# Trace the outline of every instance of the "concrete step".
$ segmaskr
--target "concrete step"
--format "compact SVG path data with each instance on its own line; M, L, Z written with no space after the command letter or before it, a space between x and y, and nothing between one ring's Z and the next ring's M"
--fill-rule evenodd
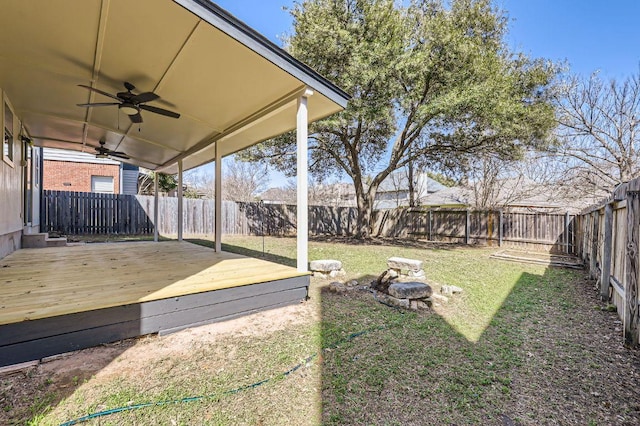
M22 234L22 248L43 248L47 247L46 239L48 238L48 233L35 233L31 234Z
M47 233L36 233L32 234L23 234L22 239L22 248L35 248L58 247L62 247L66 246L67 242L67 238L50 238Z
M47 237L45 240L46 244L46 247L64 247L67 245L67 241L66 237L52 238Z

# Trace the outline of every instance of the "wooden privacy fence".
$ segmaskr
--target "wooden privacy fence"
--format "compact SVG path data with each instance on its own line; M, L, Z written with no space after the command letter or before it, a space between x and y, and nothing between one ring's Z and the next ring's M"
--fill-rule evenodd
M639 249L640 231L640 178L620 185L611 196L601 204L586 210L577 218L578 240L577 254L583 259L588 268L591 277L597 280L602 298L615 304L617 311L623 322L626 343L631 346L637 346L640 338L640 328L638 286L640 267L640 253Z
M43 232L57 232L67 235L96 234L154 234L154 197L148 196L57 191L45 190L43 194ZM214 200L184 199L183 209L184 213L183 230L185 234L214 234ZM159 197L159 233L167 235L177 235L178 216L177 211L177 197ZM233 233L237 228L234 219L237 207L235 202L223 202L223 229Z
M148 234L153 233L153 223L134 195L121 195L81 192L54 191L46 190L43 193L43 219L41 223L44 232L57 232L68 235L89 234Z
M42 227L44 232L56 232L67 235L96 234L154 234L154 197L148 196L59 191L46 190L44 194ZM238 203L231 201L222 201L222 234L251 235L294 235L296 231L296 206L255 203ZM314 235L330 234L335 235L351 235L355 227L356 210L351 208L312 206L309 213L310 223L309 231ZM213 235L215 217L214 200L184 198L183 203L183 234L188 235ZM174 197L160 197L158 205L158 230L161 235L177 235L178 216L177 211L178 200Z
M401 208L374 212L373 225L374 234L381 237L418 238L434 241L474 244L506 245L573 254L575 247L574 217L568 214L528 213L410 208ZM154 232L154 201L152 196L122 195L53 191L44 191L44 230L69 234L150 234ZM296 231L296 205L252 203L239 203L224 201L222 205L223 234L250 235L294 235ZM309 206L309 232L313 235L337 235L350 236L355 234L357 209L346 207ZM183 231L185 235L212 235L214 231L214 200L184 199L184 214ZM167 235L177 235L177 197L159 197L158 232Z
M571 214L488 211L456 210L448 209L403 208L376 212L374 224L378 236L393 237L407 237L422 238L432 241L452 242L470 244L504 245L562 253L574 253L576 237L574 220L575 216Z

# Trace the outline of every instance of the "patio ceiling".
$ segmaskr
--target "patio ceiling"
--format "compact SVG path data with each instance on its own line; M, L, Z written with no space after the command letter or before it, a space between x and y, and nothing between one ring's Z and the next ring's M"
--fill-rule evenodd
M0 7L0 85L22 122L27 135L39 146L77 150L92 153L100 140L106 141L106 148L124 152L132 158L128 162L154 170L176 173L178 160L182 158L185 170L214 160L213 143L217 141L223 156L296 128L296 100L308 89L314 90L309 99L309 121L314 121L339 111L346 106L348 95L306 66L302 64L217 6L205 0L67 0L46 1L34 0L5 0ZM153 91L162 98L148 105L180 112L179 120L142 110L143 124L132 124L127 116L115 106L84 108L76 104L95 102L113 102L110 98L77 86L81 83L112 94L124 91L125 80L137 86L135 93Z

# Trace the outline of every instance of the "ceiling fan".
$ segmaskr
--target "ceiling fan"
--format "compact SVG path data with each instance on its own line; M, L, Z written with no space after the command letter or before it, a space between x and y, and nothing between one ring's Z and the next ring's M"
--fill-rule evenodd
M101 158L116 157L124 159L131 159L125 153L111 150L105 147L105 143L104 139L99 141L100 146L95 147L96 153L96 158Z
M145 103L160 99L158 95L152 92L145 92L138 94L134 94L135 86L128 82L124 82L124 86L127 91L120 92L115 95L106 92L86 85L80 84L79 86L116 100L119 102L105 102L76 104L81 107L93 107L117 105L119 109L129 116L132 123L143 123L140 111L143 110L173 118L179 118L181 114L161 108L149 105Z

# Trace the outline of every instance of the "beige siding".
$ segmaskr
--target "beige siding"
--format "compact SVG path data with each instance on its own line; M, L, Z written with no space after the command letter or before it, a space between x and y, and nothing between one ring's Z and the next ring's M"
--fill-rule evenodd
M3 158L0 162L0 237L20 231L23 225L23 221L22 217L23 213L23 168L21 164L23 160L22 145L20 141L20 127L19 120L14 111L13 130L14 139L13 150L13 165L4 160L4 155L0 153ZM2 109L0 121L4 131L4 105ZM4 94L0 89L0 98L5 100Z

